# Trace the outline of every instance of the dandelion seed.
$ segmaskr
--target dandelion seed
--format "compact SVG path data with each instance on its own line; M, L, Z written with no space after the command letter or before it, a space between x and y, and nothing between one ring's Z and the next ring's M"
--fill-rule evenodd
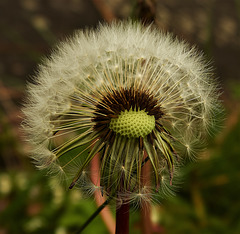
M210 70L196 50L190 48L187 44L149 27L145 28L140 23L124 22L100 26L98 31L77 32L74 37L59 45L50 58L45 61L39 68L39 72L36 78L36 84L29 84L28 89L29 94L28 101L24 110L26 117L24 126L29 135L29 140L32 144L34 160L39 168L48 168L51 173L60 173L65 175L69 188L76 186L86 187L86 191L91 194L98 188L105 194L115 198L124 203L138 200L149 201L148 191L164 191L169 194L170 185L175 183L177 176L175 168L181 166L180 161L186 151L191 156L195 151L194 146L203 141L203 137L212 125L214 121L215 113L222 111L218 100L217 87L212 78ZM94 186L90 181L89 163L98 152L101 158L100 179L100 186ZM151 165L152 182L147 189L141 181L141 170L148 159ZM147 158L143 157L146 152Z

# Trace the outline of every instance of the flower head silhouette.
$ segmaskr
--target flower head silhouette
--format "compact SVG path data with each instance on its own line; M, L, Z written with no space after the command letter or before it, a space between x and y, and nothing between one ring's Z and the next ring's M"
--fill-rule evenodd
M176 170L181 164L181 160L185 155L194 156L195 148L199 146L214 123L214 116L220 109L216 85L212 78L212 72L204 62L202 56L185 43L178 40L151 27L144 27L140 23L122 22L109 25L102 25L95 31L77 31L74 37L62 43L40 67L34 83L28 85L28 101L24 110L26 117L24 127L29 135L29 140L33 146L32 157L40 169L48 169L50 173L61 175L71 189L75 184L88 191L100 189L103 194L120 199L125 202L135 201L139 197L149 199L150 194L156 191L165 191L177 178ZM101 165L100 172L100 187L93 184L90 179L89 164L96 154L100 154ZM147 185L142 183L141 176L142 168L146 162L151 164L152 183Z

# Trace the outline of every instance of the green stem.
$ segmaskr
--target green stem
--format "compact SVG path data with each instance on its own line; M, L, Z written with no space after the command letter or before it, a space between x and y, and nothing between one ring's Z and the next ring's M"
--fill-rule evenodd
M76 234L80 234L96 216L109 204L113 197L109 197L102 205L98 207L98 208L90 217L83 225L76 233Z

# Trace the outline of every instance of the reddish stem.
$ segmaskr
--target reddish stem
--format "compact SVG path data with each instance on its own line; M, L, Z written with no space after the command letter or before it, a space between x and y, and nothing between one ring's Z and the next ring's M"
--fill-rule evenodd
M141 225L142 233L145 234L150 234L152 233L152 229L151 212L151 208L150 203L146 202L147 203L144 203L141 209ZM151 182L151 173L150 175L151 165L149 161L142 167L141 176L141 182L143 186L149 186ZM146 158L148 156L146 152L144 150L144 158Z
M93 183L97 186L100 186L100 173L99 171L100 169L99 154L96 154L94 158L92 159L91 164L91 179ZM110 210L108 207L105 207L101 212L100 214L110 234L113 234L115 229L115 222ZM98 206L98 207L106 200L105 196L102 196L101 192L98 190L96 190L94 194L96 202Z
M127 204L123 204L119 207L117 207L116 214L116 234L129 234L129 203L125 203Z
M92 0L92 1L99 12L102 16L106 22L110 22L117 19L116 18L116 17L113 12L111 8L106 2L107 1L99 0Z

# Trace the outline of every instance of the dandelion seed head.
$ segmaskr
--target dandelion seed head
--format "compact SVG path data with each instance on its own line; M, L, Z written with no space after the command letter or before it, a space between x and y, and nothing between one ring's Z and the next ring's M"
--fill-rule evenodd
M28 139L32 146L32 157L40 169L47 169L50 174L60 174L71 189L75 184L91 193L97 189L101 189L105 195L116 197L124 203L138 197L142 200L152 200L147 194L157 190L164 192L170 190L177 176L176 169L181 166L181 160L186 156L196 158L199 144L203 142L206 135L210 133L215 123L215 116L222 111L218 99L218 87L213 79L211 70L201 54L194 48L190 48L188 44L175 39L169 34L165 34L150 26L145 28L141 23L125 22L100 25L98 30L79 31L71 38L59 44L51 56L40 65L33 83L28 84L28 98L24 110L26 118L23 125L28 135ZM100 153L100 186L95 187L91 182L89 164L96 153ZM145 185L142 181L142 168L148 160L151 165L151 182L146 189Z

